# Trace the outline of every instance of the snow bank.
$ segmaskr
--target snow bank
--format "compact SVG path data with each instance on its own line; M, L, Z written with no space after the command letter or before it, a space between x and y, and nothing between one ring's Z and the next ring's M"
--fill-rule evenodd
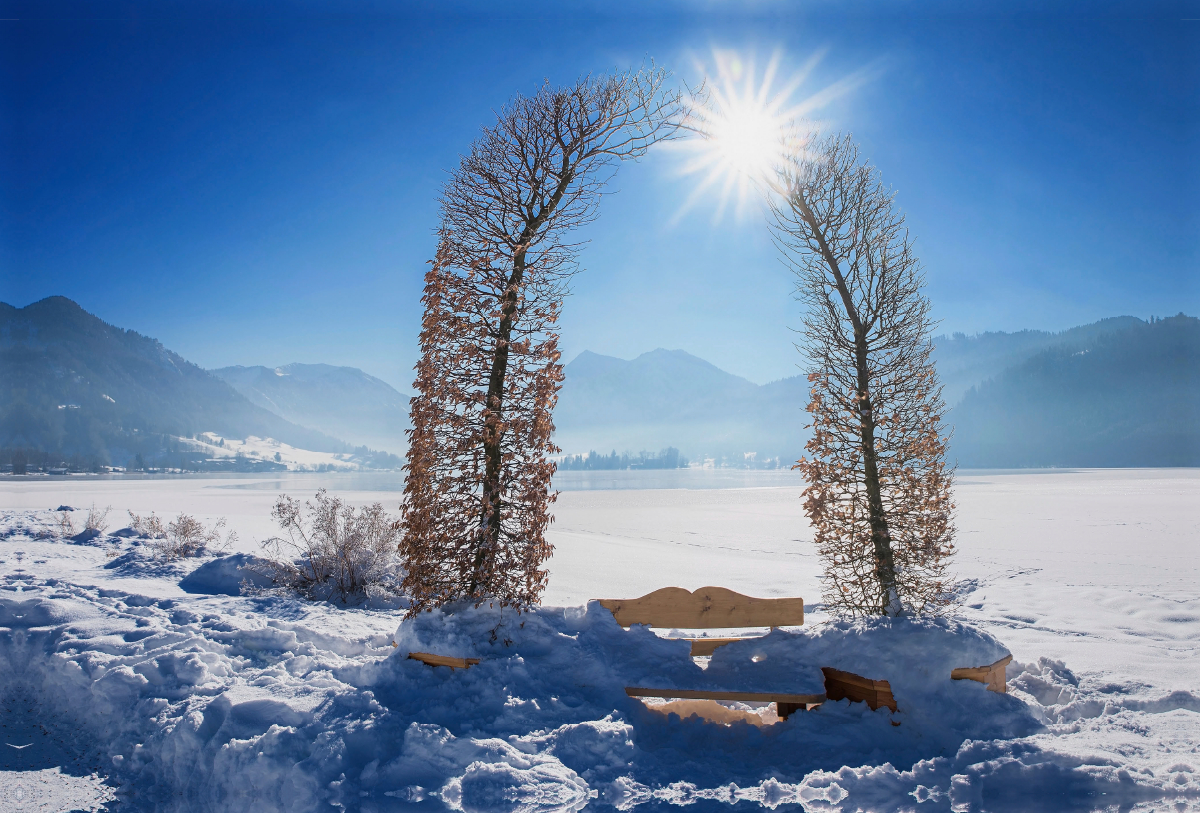
M721 647L703 669L690 657L687 643L662 639L643 627L623 629L595 602L583 607L545 607L520 615L487 607L455 607L400 622L395 614L266 596L225 595L244 560L183 561L160 573L141 545L107 536L99 546L66 545L38 536L44 518L23 517L0 530L0 693L9 745L1 769L26 775L59 767L71 793L86 795L96 773L129 810L195 811L460 810L470 813L536 813L697 805L706 810L737 804L845 811L1055 810L1123 805L1130 809L1200 809L1200 697L1189 691L1163 692L1081 678L1056 660L1009 664L1010 695L991 693L980 683L949 680L951 668L992 663L1008 652L1000 642L975 627L951 620L902 620L826 624ZM818 691L821 665L891 681L897 714L839 700L773 725L717 724L654 711L624 693L625 686ZM467 670L431 668L406 656L414 650L480 658ZM34 575L23 568L64 562L59 576ZM206 590L189 595L176 586L181 576Z
M1031 705L1020 697L994 694L972 681L949 681L939 649L967 648L986 661L1004 648L989 636L952 622L837 625L806 633L773 633L762 640L719 648L707 671L692 662L685 643L660 639L644 628L622 629L597 603L585 608L543 608L520 616L483 607L426 614L398 625L390 655L360 656L382 648L342 641L342 650L311 626L285 620L296 604L283 600L232 599L242 612L206 613L177 601L67 584L10 584L0 605L4 662L18 667L4 679L35 687L45 714L80 732L125 800L139 810L316 810L335 804L362 810L402 809L415 804L466 811L520 813L668 804L797 803L809 808L904 810L925 798L936 810L1007 794L1023 805L1047 793L1106 793L1129 802L1200 793L1191 761L1167 778L1134 774L1106 761L1057 754L1038 740L1046 722L1089 713L1053 666L1025 667L1014 683L1045 693L1057 685L1059 708ZM894 715L841 700L773 726L719 725L655 713L624 694L626 684L737 688L780 680L791 665L812 657L840 657L838 668L854 668L857 644L883 669L912 669L912 680L889 673L901 711ZM409 650L481 657L471 670L434 669L406 657ZM1178 710L1196 706L1190 695L1169 701ZM1104 714L1132 714L1131 709L1109 705ZM915 642L932 649L934 657L918 654Z

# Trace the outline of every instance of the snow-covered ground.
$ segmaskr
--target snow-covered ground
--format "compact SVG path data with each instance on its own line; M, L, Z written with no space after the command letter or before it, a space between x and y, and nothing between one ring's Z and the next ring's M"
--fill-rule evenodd
M226 438L211 432L204 432L195 438L173 437L174 442L187 451L204 453L211 459L231 459L241 456L252 460L273 461L281 464L293 471L314 470L321 466L335 470L354 470L360 468L351 455L319 452L298 448L274 439L251 436L244 439Z
M788 805L807 810L1200 810L1200 470L1129 470L1031 473L963 473L958 480L961 619L977 630L847 630L821 623L819 572L792 473L783 472L598 472L563 475L551 535L556 547L544 609L519 618L483 610L431 615L401 624L398 612L183 591L179 580L208 560L160 563L133 539L106 536L80 543L56 539L51 508L113 505L110 532L126 524L124 511L227 519L246 554L274 532L268 510L279 492L309 497L320 485L352 501L398 507L396 473L133 479L92 477L0 479L0 731L7 744L0 763L0 810L64 810L108 803L113 810L456 809L498 813L698 805L698 809ZM686 656L686 646L620 627L589 598L632 597L669 584L694 589L710 583L761 596L804 595L810 610L806 628L720 649L704 671ZM818 665L865 673L872 662L891 680L900 709L896 716L842 700L770 725L716 724L654 713L623 693L636 682L796 691L819 678ZM1010 695L989 694L980 684L939 678L956 657L989 657L1008 648ZM404 656L419 649L483 659L470 670L432 669ZM775 721L768 709L745 707L761 724Z

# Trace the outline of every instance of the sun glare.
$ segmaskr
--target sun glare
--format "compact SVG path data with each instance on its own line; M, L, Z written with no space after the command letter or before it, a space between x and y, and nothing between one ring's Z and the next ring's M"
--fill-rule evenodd
M783 83L776 82L782 56L776 51L760 75L757 71L754 60L729 51L713 51L711 64L696 66L706 74L707 103L694 109L693 115L702 137L678 143L689 155L682 168L684 174L700 176L700 182L676 216L677 221L702 198L716 191L718 200L713 222L719 221L732 202L739 217L756 198L762 185L769 182L803 119L808 113L857 85L861 77L850 77L801 100L794 100L796 92L820 59L819 53Z
M769 112L756 105L748 105L716 120L711 129L712 147L718 154L718 161L726 166L728 170L755 178L766 175L771 169L778 151L781 135L781 124L770 116Z

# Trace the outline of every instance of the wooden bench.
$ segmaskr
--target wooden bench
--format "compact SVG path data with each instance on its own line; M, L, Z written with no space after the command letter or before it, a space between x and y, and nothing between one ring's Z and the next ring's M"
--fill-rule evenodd
M599 603L611 611L620 625L645 624L650 626L692 629L765 626L803 626L803 598L767 599L748 597L721 587L704 587L692 592L676 587L659 589L636 600L601 599ZM888 680L870 678L829 667L822 667L825 695L775 694L743 692L698 691L626 687L627 695L638 697L776 702L778 716L784 720L792 712L810 707L828 699L867 703L872 710L884 707L897 712L897 705ZM983 683L993 692L1006 693L1005 668L1012 659L1011 654L991 665L953 669L950 676L954 680L968 679ZM749 638L689 638L693 657L710 655L721 645Z
M640 624L661 628L704 629L795 626L804 624L803 598L764 599L745 596L725 588L708 586L691 591L676 587L663 588L636 599L599 599L599 603L611 612L622 628ZM869 678L829 667L822 667L825 692L820 694L677 689L673 688L625 687L629 697L692 700L760 702L774 703L779 718L785 720L793 712L810 708L825 701L847 699L853 702L866 702L872 710L884 707L896 712L897 705L888 680ZM950 676L954 680L968 679L983 683L993 692L1006 693L1005 668L1012 659L1011 654L991 665L953 669ZM407 657L434 666L466 669L480 662L478 658L462 658L411 651ZM695 638L676 639L690 641L692 657L710 656L719 646L756 637Z
M804 623L803 598L766 599L749 597L724 588L710 586L691 591L676 587L663 588L636 599L602 599L598 602L611 612L618 623L625 628L638 623L660 628L698 629L797 626ZM786 719L791 713L825 701L825 694L810 694L626 687L626 692L630 697L694 700L760 702L774 703L779 719ZM690 643L692 657L711 655L720 646L749 638L725 637L721 638L684 638Z

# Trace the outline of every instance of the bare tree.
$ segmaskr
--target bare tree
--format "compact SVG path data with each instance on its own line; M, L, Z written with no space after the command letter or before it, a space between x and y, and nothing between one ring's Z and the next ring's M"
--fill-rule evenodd
M546 582L548 508L557 495L549 492L554 453L552 413L562 379L555 327L581 245L570 234L595 217L602 192L620 160L640 158L653 144L678 134L689 107L680 93L667 87L668 72L653 67L583 80L562 89L544 85L534 96L514 98L477 140L443 188L438 250L425 282L425 309L410 432L401 550L406 569L405 587L414 600L410 614L457 599L489 600L520 608L536 602Z
M932 360L930 304L922 293L924 278L903 218L894 205L894 197L848 135L812 136L791 152L777 174L778 193L771 201L774 239L798 278L798 298L806 305L804 349L813 393L808 408L814 433L806 448L810 455L796 464L806 476L805 505L824 563L827 607L853 615L932 611L949 601L946 569L953 550L952 471L944 461L948 438L942 420L944 405Z

